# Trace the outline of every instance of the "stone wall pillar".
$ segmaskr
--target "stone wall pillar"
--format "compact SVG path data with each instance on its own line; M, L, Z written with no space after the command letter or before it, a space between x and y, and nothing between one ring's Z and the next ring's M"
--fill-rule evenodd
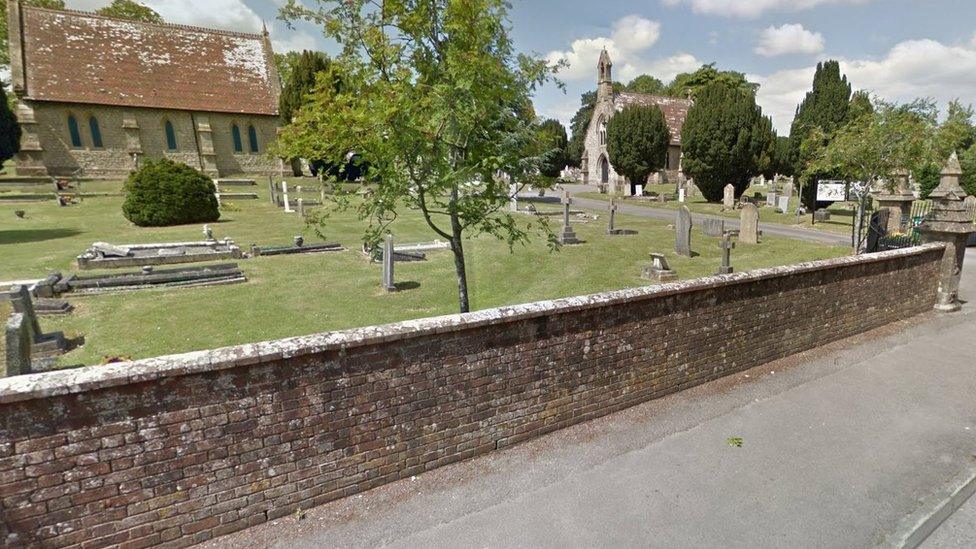
M940 184L930 195L934 203L930 214L920 228L923 243L942 242L948 244L940 271L936 310L947 312L958 311L961 307L958 294L967 242L974 229L970 208L964 201L967 195L959 183L962 172L957 156L954 152L942 171Z
M901 170L895 174L895 186L892 193L888 194L883 194L875 196L879 209L888 209L890 212L886 229L888 233L902 233L906 228L904 224L904 218L911 214L912 205L916 198L909 188L909 173L905 170Z
M18 175L25 176L45 176L50 175L44 162L44 152L39 135L39 127L33 107L28 102L21 100L17 103L16 116L21 128L20 150L16 156Z
M201 171L207 175L213 177L219 176L219 171L217 167L217 157L214 146L213 137L213 133L208 115L195 113L191 115L194 122L194 130L196 137Z

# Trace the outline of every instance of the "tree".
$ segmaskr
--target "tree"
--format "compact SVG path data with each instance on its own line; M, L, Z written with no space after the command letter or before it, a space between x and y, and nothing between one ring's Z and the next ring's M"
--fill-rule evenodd
M274 62L282 88L290 80L292 70L298 62L301 57L301 52L295 51L289 51L287 52L274 54Z
M457 277L460 312L470 311L464 241L476 235L488 235L506 241L510 247L526 242L537 223L528 225L504 211L509 201L509 184L496 174L505 173L521 186L533 183L546 151L538 139L538 126L531 116L531 94L536 87L551 79L551 66L543 60L516 53L508 31L508 3L504 0L386 0L378 10L372 0L319 0L314 4L290 0L279 15L286 20L302 19L323 23L324 33L341 46L342 89L337 93L317 89L291 125L284 128L279 144L283 155L340 160L352 149L369 160L370 187L357 208L361 218L370 220L364 239L368 245L377 244L403 207L418 208L430 230L450 243ZM347 205L351 199L338 185L334 191ZM555 236L542 224L551 245Z
M961 185L967 194L976 196L976 144L974 144L960 154L960 162L963 173L961 180Z
M111 4L95 11L100 15L111 17L151 23L164 23L163 18L155 11L149 7L133 0L113 0Z
M778 174L786 176L790 176L794 175L793 166L790 160L790 138L786 136L777 136L772 145L771 163L768 169L764 174L768 177L772 177Z
M628 106L611 118L607 126L607 149L610 160L617 172L627 177L631 185L632 193L636 191L636 185L644 185L651 174L663 168L666 164L668 148L670 141L670 132L664 116L659 107Z
M540 170L542 174L547 177L554 178L559 176L562 170L569 162L567 151L568 141L566 130L564 126L558 120L552 119L547 119L541 123L539 129L541 141L545 143L548 149L545 159Z
M726 184L734 185L736 196L741 196L748 186L750 178L757 173L759 160L763 153L769 149L771 123L763 117L761 109L757 106L753 95L731 87L720 81L715 81L701 89L695 103L689 111L682 130L683 163L684 171L692 177L706 199L711 202L721 202Z
M10 66L9 47L8 11L7 10L8 2L4 1L0 3L0 67L6 67ZM64 0L24 0L23 5L52 9L65 9L65 5Z
M639 93L660 95L664 93L665 87L663 83L658 79L652 76L644 74L637 77L632 80L625 86L625 91Z
M680 73L674 79L665 89L665 95L682 98L688 97L697 98L699 92L713 82L719 82L730 88L735 89L747 94L754 95L758 89L758 84L748 82L743 73L732 71L720 71L715 68L715 63L704 65L692 73Z
M976 140L976 128L973 123L974 109L969 105L964 105L958 99L949 103L945 120L938 128L935 133L933 146L935 150L934 159L930 162L917 165L913 170L913 174L919 186L921 198L926 198L939 185L942 164L953 152L960 154L969 150Z
M876 99L873 112L860 116L835 131L831 139L827 140L819 127L811 135L811 143L826 142L827 144L813 151L806 169L806 174L835 173L849 181L858 181L870 184L879 180L886 181L891 192L896 173L909 167L936 161L938 155L932 145L936 122L936 109L931 101L919 100L903 105L897 105Z
M795 173L803 174L804 190L802 198L804 204L810 208L815 208L816 188L815 182L820 179L836 177L834 173L812 173L805 169L811 160L802 151L812 151L827 145L834 133L850 119L852 88L846 77L841 75L839 62L835 61L827 61L818 64L813 81L812 88L798 107L791 129L791 153ZM822 139L822 143L804 143L814 133Z
M10 106L4 85L0 85L0 164L13 157L19 150L21 134L21 128L17 122L16 117Z
M318 79L321 74L329 81L327 88L334 92L339 90L339 80L334 71L331 71L331 64L329 58L322 52L306 50L297 55L288 66L287 77L282 88L279 100L279 114L285 123L291 123L299 109L306 103L310 94L319 83ZM309 159L314 164L313 172L317 173L321 169L327 172L333 171L333 167L318 159ZM299 157L289 159L294 176L302 176L302 169Z

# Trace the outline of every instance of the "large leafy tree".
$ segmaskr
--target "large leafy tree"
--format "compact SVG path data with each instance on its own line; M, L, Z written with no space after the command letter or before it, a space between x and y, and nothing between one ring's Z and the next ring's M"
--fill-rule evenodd
M827 61L818 64L814 77L811 91L807 93L797 110L791 129L791 154L796 174L803 174L804 190L802 198L804 204L812 209L815 205L816 189L814 183L818 179L838 177L838 174L827 172L811 172L806 169L812 159L804 152L816 150L827 145L835 132L849 121L851 108L852 88L846 77L840 73L840 64L836 61ZM816 143L804 143L815 134L820 141Z
M299 110L309 99L310 94L320 83L318 79L322 76L326 91L338 91L340 83L339 79L331 68L330 59L322 52L305 50L291 60L284 58L288 64L287 75L282 88L279 101L279 113L283 122L291 123ZM302 166L298 157L289 159L294 176L302 176ZM315 173L321 167L328 171L333 165L325 165L317 159L311 159Z
M565 127L558 120L552 119L547 119L541 123L539 128L540 138L547 148L547 150L544 161L540 169L542 175L552 178L558 177L562 170L569 164L569 160L567 151L568 139Z
M701 89L694 105L689 111L682 130L683 163L684 171L692 177L706 199L711 202L722 201L725 186L730 183L734 186L736 196L740 196L748 186L750 178L759 172L760 160L769 149L772 137L771 124L763 115L752 94L716 81Z
M418 209L431 231L450 242L458 284L459 308L463 312L470 310L464 241L475 235L489 235L504 240L511 246L527 241L533 228L504 211L509 199L509 184L496 175L504 172L521 185L528 184L541 165L546 151L538 139L538 127L531 115L531 95L536 87L550 79L551 68L546 61L517 54L509 35L508 4L505 0L386 0L378 10L374 0L290 0L279 15L286 20L304 19L322 24L325 35L341 45L342 91L318 90L279 139L282 155L330 159L338 164L352 149L370 160L369 178L373 183L358 207L359 216L370 221L364 239L374 245L405 206ZM544 230L552 244L552 231Z
M732 89L738 90L746 94L754 95L758 89L758 84L748 82L744 74L736 71L719 71L714 63L704 65L692 73L682 73L677 75L672 82L668 84L664 91L666 95L683 98L687 97L696 98L700 91L713 82L718 82Z
M0 67L8 67L10 63L9 50L8 48L9 42L8 16L7 9L8 2L4 1L0 3ZM53 9L65 9L65 5L64 0L23 0L24 5Z
M954 152L966 157L963 153L968 151L976 141L976 127L973 123L974 111L972 107L956 100L949 103L945 119L935 132L933 146L935 150L935 157L933 161L917 165L913 170L914 176L919 185L921 196L926 199L939 183L942 163Z
M625 87L625 91L631 92L660 95L664 93L665 89L665 85L658 79L649 75L645 74L637 77L630 81Z
M961 185L967 194L976 196L976 143L961 153L960 158L960 162L963 172L961 180Z
M106 16L144 22L155 23L160 23L164 22L163 18L155 11L149 7L133 0L113 0L112 3L97 10L96 13Z
M628 106L613 116L607 126L607 149L611 163L617 171L628 178L633 192L638 184L645 184L649 176L666 165L668 146L670 142L670 132L663 114L659 107Z

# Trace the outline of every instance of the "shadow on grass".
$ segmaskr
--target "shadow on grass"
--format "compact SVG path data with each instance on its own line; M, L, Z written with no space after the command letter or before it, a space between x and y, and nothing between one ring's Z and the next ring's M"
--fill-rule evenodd
M16 244L38 242L75 236L82 233L80 231L72 229L57 228L53 229L28 229L6 230L0 230L0 245L5 244Z
M394 284L396 291L402 291L416 289L421 286L419 282L413 281L406 281L404 282L399 282Z

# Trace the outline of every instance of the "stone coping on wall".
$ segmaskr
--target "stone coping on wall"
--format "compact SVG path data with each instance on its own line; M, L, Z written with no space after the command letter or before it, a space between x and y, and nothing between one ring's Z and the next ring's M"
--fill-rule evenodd
M455 314L297 337L118 363L52 371L0 379L0 404L78 393L166 378L220 370L302 356L473 328L557 314L562 314L637 300L651 299L705 290L725 285L733 285L824 270L886 261L902 257L918 255L945 249L944 243L932 243L915 247L872 254L844 257L675 282L496 308L461 314Z

